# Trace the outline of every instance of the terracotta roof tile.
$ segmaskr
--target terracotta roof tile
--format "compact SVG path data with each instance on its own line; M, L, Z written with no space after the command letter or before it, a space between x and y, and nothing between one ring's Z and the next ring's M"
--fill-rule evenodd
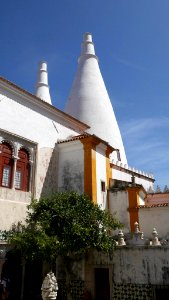
M146 205L141 205L136 208L151 208L164 207L168 207L169 205L169 203L160 203L162 204L158 204Z
M65 143L77 140L83 139L90 136L93 136L87 133L83 133L85 134L74 136L72 137L67 139L58 141L58 144Z
M74 136L73 136L70 138L63 140L58 141L58 144L67 143L72 141L84 139L88 137L93 137L97 139L104 144L112 148L113 149L112 151L116 150L114 151L119 150L114 148L109 144L109 143L95 135L94 134L84 133L85 134Z

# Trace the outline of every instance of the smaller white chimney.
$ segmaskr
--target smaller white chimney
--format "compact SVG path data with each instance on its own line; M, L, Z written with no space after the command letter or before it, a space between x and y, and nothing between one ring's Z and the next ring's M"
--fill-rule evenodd
M50 104L52 104L49 90L48 79L47 67L47 63L45 61L41 61L39 64L38 79L36 87L36 96L49 103Z

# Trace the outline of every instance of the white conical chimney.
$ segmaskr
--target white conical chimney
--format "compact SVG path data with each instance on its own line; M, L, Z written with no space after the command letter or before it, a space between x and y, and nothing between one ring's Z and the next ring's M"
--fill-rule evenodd
M38 79L38 81L36 87L36 96L49 103L52 104L49 90L48 81L47 64L45 61L41 61L39 64Z
M91 127L88 131L89 133L94 134L106 141L115 148L118 148L120 151L120 155L121 161L125 164L127 164L127 161L123 144L120 132L113 109L112 105L110 100L99 68L97 56L95 54L94 45L92 41L92 37L90 33L86 33L84 36L84 40L82 44L82 50L81 55L78 61L78 67L72 87L66 106L65 111L69 114L83 122L88 124ZM118 153L113 153L112 157L118 161L119 157Z

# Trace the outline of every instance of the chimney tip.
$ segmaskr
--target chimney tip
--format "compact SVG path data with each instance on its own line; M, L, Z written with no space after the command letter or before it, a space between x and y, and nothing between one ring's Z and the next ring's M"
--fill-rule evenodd
M83 41L86 42L92 42L92 34L88 32L86 32L83 37Z

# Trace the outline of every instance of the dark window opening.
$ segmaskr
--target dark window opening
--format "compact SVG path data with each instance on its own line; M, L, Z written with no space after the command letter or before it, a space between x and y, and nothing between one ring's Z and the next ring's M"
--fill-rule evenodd
M101 191L104 192L105 192L106 188L105 183L104 181L101 181Z

